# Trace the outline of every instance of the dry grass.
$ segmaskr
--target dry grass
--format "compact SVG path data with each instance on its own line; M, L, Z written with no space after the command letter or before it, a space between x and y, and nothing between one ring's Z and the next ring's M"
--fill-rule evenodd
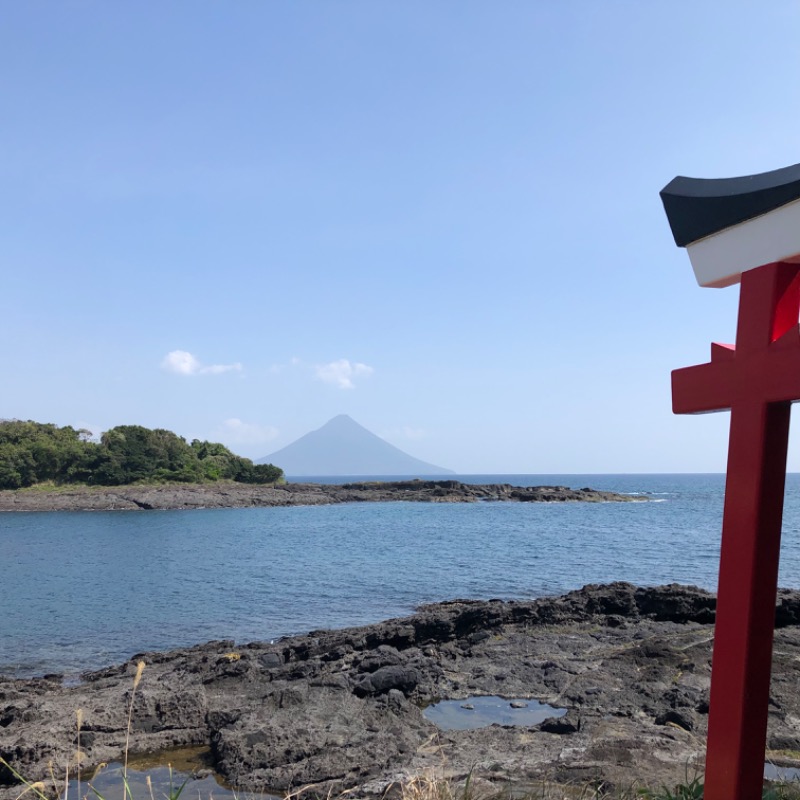
M544 781L535 786L528 786L523 789L511 787L499 790L495 788L481 791L470 778L464 785L455 785L433 778L415 778L400 786L394 796L398 800L703 800L703 784L699 777L674 786L655 789L634 786L610 791L602 786L567 784ZM800 782L770 784L764 788L763 800L800 800Z
M84 800L88 795L81 795L81 777L82 763L87 760L87 755L80 749L83 717L83 709L76 709L76 748L71 757L64 766L63 777L56 773L56 767L53 762L49 763L50 781L29 782L10 764L0 755L0 764L6 767L24 787L16 797L17 800L30 793L42 800L52 800L57 797L63 800L70 800L70 780L75 779L77 783L74 800ZM125 747L123 757L123 770L122 774L123 792L122 800L134 800L127 777L130 735L132 724L132 715L136 692L141 680L146 665L144 661L139 661L135 672L131 694L128 706ZM172 781L172 772L170 766L170 788L165 800L178 800L188 780L176 788ZM93 781L106 764L101 763L95 770L87 785L93 796L99 800L107 800L93 785ZM149 775L146 782L150 793L150 800L155 800Z

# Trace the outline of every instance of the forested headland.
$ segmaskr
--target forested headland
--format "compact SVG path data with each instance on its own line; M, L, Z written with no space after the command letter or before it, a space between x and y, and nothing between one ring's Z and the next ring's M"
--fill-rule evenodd
M254 484L274 483L283 479L283 470L271 464L254 464L251 460L236 455L223 445L195 439L191 443L167 429L150 429L136 425L121 425L104 432L96 442L89 430L32 421L0 420L0 489L19 489L43 483L117 486L143 482L205 483L226 480Z

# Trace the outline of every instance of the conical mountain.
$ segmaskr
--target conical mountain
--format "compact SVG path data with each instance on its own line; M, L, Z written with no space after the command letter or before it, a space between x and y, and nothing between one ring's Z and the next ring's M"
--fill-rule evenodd
M450 470L427 463L411 456L372 433L348 416L343 414L333 418L322 427L307 434L285 447L260 460L256 463L272 463L281 467L288 476L340 476L347 475L370 476L407 476L453 474Z

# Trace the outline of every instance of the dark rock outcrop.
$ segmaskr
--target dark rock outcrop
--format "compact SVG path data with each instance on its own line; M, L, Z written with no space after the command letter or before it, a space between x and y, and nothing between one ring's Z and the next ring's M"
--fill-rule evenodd
M674 585L649 589L616 583L589 586L566 595L525 602L455 601L424 606L412 616L362 628L318 632L269 643L213 642L187 649L136 656L130 662L85 674L79 686L62 686L58 679L0 680L0 754L32 781L44 777L50 760L62 765L78 745L88 755L85 766L119 758L124 748L128 707L137 660L148 664L134 696L131 751L144 752L184 745L208 745L217 771L242 789L285 789L311 783L318 794L358 787L362 793L382 793L388 784L435 767L442 776L462 779L471 772L492 782L530 783L539 779L597 781L629 786L638 780L654 786L684 780L688 766L702 764L707 717L715 597L699 589ZM783 591L779 598L769 729L771 747L783 749L800 739L800 630L794 621L800 593ZM424 706L442 699L467 700L474 695L537 699L569 712L535 726L440 731L424 717ZM17 796L12 774L0 771L0 799ZM81 740L75 741L75 711L83 709Z
M270 507L304 505L326 505L350 502L377 502L398 501L421 502L468 502L491 501L520 502L620 502L642 500L642 498L588 489L572 489L565 487L514 487L505 484L479 485L466 484L456 481L411 480L392 482L373 482L329 485L292 483L260 486L237 483L183 484L113 487L64 487L51 491L38 489L0 490L0 511L178 510L182 509Z

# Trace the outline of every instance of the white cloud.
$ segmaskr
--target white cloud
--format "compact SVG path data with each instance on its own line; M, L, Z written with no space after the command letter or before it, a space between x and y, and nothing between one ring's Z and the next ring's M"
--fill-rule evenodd
M404 426L401 430L401 437L411 440L420 440L426 438L427 434L427 431L421 428L416 428L409 426Z
M371 374L374 370L370 367L362 363L352 362L346 359L340 359L327 364L315 366L315 373L317 378L324 382L332 384L342 389L351 389L355 388L353 381L354 378Z
M281 374L292 368L296 368L307 369L308 367L304 365L301 359L297 357L292 357L288 363L274 363L269 367L269 371L273 374Z
M200 374L220 374L231 371L242 371L242 366L239 362L228 365L212 365L201 367Z
M258 445L273 441L279 434L278 428L245 422L237 418L229 418L224 421L220 427L216 430L211 438L228 445Z
M187 375L195 374L199 371L201 364L192 354L185 351L176 350L169 353L162 361L161 365L162 369L178 374Z
M204 365L191 353L181 350L174 350L167 354L161 362L161 368L166 371L185 376L208 374L220 374L232 371L241 371L242 365L238 363L223 365Z

